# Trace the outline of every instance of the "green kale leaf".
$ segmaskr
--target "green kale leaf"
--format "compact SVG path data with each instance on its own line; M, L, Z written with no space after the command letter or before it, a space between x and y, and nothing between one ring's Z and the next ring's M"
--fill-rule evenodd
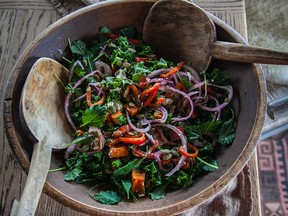
M70 181L75 180L79 175L80 177L80 175L82 171L80 166L76 166L73 170L67 170L64 176L64 180L66 181Z
M227 146L231 144L235 137L236 132L235 127L236 123L234 118L231 118L223 123L218 133L219 134L218 139L218 143L219 143L224 146Z
M153 191L149 193L150 196L152 200L158 200L164 198L166 194L166 185L163 185L156 187Z
M166 176L165 179L169 183L169 187L172 188L176 189L183 188L190 186L192 183L192 176L187 173L186 173L181 170L179 170L171 176Z
M70 49L73 54L84 55L85 55L85 54L87 50L86 45L82 40L78 40L76 41L71 43L70 45Z
M92 106L88 109L86 109L82 115L82 125L79 127L90 126L94 126L99 128L103 126L104 126L105 122L106 113L107 111L107 107L105 106L95 105L97 106Z
M138 32L136 28L134 27L136 26L128 26L123 28L119 31L119 35L129 38L133 38L134 39L138 38Z
M196 125L190 126L185 126L184 129L185 133L187 137L188 141L192 143L195 140L200 139L204 139L203 136L204 135L210 133L214 133L218 131L220 124L221 126L221 121L207 121L209 122L200 123Z
M204 160L198 157L197 158L198 162L199 160L201 164L202 162L203 166L202 169L205 171L212 172L216 170L217 168L218 170L218 165L217 161L213 159L214 158L207 156L209 157L205 157Z
M121 200L121 199L117 193L113 191L103 191L101 192L96 194L91 197L93 198L99 202L103 204L109 205L113 205L118 204Z
M132 80L134 82L138 82L140 79L142 75L146 75L151 73L151 72L144 64L144 62L140 62L138 63L132 64L131 68Z
M161 185L162 185L162 179L160 170L158 169L154 162L153 162L150 164L145 166L144 169L147 175L147 182L148 180L151 186L152 184L154 188L155 187Z

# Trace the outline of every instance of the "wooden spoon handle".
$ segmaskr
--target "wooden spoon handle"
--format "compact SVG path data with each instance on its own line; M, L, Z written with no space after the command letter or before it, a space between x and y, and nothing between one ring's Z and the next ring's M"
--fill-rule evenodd
M267 109L267 113L270 118L274 120L280 118L282 116L287 115L288 107L288 96L286 96L281 98L280 98L274 101L268 103Z
M251 46L243 44L240 44L220 41L216 41L214 44L213 54L212 54L215 59L240 62L253 63L271 64L288 65L288 53L286 52L282 52Z
M41 194L47 176L51 161L52 149L50 145L46 143L46 139L44 139L38 143L34 145L32 158L27 179L23 192L22 196L19 202L15 199L10 213L10 216L33 215L35 214Z

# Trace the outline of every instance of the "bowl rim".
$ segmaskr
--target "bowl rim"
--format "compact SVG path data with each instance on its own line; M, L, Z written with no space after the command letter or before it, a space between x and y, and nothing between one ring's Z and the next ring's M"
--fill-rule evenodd
M253 129L254 133L251 133L249 138L241 153L229 169L218 179L211 185L204 190L197 194L199 198L195 200L187 199L165 207L152 209L148 209L144 212L134 211L125 212L125 210L116 212L118 215L137 214L137 215L158 214L178 214L201 204L209 198L210 199L217 194L231 181L240 173L252 156L256 147L256 143L259 141L264 123L266 111L266 84L262 70L258 65L252 64L254 72L258 81L259 89L258 94L259 100L257 104L257 110L258 116L254 122ZM30 163L27 155L20 146L17 139L16 140L17 134L13 126L13 93L15 81L22 65L26 61L29 54L49 33L49 32L54 30L71 19L89 11L91 11L117 3L136 2L149 2L153 3L157 0L126 0L125 2L121 0L113 0L96 3L80 9L58 20L48 27L33 40L20 56L16 62L9 77L5 92L3 105L4 125L7 137L12 150L22 168L27 175L29 169ZM96 212L102 215L111 215L116 213L114 211L97 208L93 208L67 196L45 181L44 191L47 195L63 204L81 212L90 214ZM247 42L236 30L220 19L208 12L207 13L214 23L220 26L238 42L246 44Z

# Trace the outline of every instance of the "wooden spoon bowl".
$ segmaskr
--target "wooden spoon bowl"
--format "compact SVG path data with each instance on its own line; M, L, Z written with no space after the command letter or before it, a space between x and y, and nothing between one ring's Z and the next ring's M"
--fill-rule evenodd
M160 55L168 58L172 58L176 56L176 61L184 60L186 63L191 65L199 72L206 70L209 66L213 58L230 61L253 63L276 64L288 65L288 53L256 47L217 40L217 37L214 24L204 10L191 2L184 0L160 0L152 7L148 14L144 24L143 35L144 40L149 43L159 47L158 51Z
M265 91L265 81L261 71L253 64L231 62L215 60L211 66L228 72L235 90L235 94L232 103L238 118L238 123L235 140L229 148L220 150L217 159L220 168L214 172L195 180L192 187L168 193L164 199L153 201L148 198L140 199L135 203L124 201L116 205L110 206L101 204L91 199L87 193L88 187L74 183L64 182L64 171L52 172L48 174L44 190L48 195L64 205L90 215L166 215L177 214L202 203L219 192L233 179L238 175L251 157L261 133L266 110ZM49 57L63 63L61 58L66 51L68 37L72 41L80 39L90 43L98 33L98 28L102 26L108 26L112 29L116 30L122 27L133 24L141 32L143 28L145 18L149 10L155 2L154 0L127 0L123 1L109 1L89 6L65 17L55 23L42 33L26 50L18 61L13 70L5 93L4 112L5 127L10 145L22 168L28 173L32 151L33 142L25 133L19 122L21 120L19 110L19 103L24 83L29 71L36 60L41 57ZM245 43L240 35L223 22L213 16L212 19L216 25L217 38L229 42ZM58 168L59 164L63 163L64 151L52 153L51 168Z
M50 165L52 152L52 149L65 149L72 140L72 130L66 119L63 103L66 91L63 83L67 84L69 71L55 60L47 58L39 58L32 67L25 82L22 92L20 108L20 114L23 119L22 123L27 135L31 137L31 140L35 140L31 162L28 175L20 201L15 200L11 212L11 216L34 215L37 208L38 204Z

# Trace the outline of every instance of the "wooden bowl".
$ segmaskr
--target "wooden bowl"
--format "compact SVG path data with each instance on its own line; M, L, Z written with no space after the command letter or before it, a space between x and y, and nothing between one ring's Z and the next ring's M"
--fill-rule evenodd
M44 192L54 199L67 206L87 214L110 215L114 214L121 215L133 214L142 215L164 215L177 214L202 203L216 194L222 189L234 178L239 174L252 155L258 141L263 126L266 109L266 87L262 72L253 64L238 63L214 60L213 65L228 72L235 90L235 94L232 103L238 118L236 137L232 145L228 148L220 152L218 157L219 169L200 178L195 180L192 187L168 193L164 199L153 201L148 198L139 199L136 203L124 201L116 205L103 205L90 198L87 192L88 188L83 185L65 182L63 176L63 171L49 173L44 188ZM33 146L33 141L24 133L20 123L19 108L20 95L26 78L33 63L40 57L50 57L62 63L61 57L65 52L68 37L72 40L82 39L88 42L92 40L98 32L99 26L107 26L113 29L117 29L129 25L135 25L140 32L146 16L155 0L127 0L123 1L108 1L95 4L79 10L59 20L48 28L30 44L17 62L12 72L5 94L5 98L10 98L4 101L4 116L6 132L12 149L18 161L27 174ZM219 40L243 43L244 41L238 33L222 21L210 15L215 23ZM56 168L63 158L63 152L55 152L52 157L51 168Z

